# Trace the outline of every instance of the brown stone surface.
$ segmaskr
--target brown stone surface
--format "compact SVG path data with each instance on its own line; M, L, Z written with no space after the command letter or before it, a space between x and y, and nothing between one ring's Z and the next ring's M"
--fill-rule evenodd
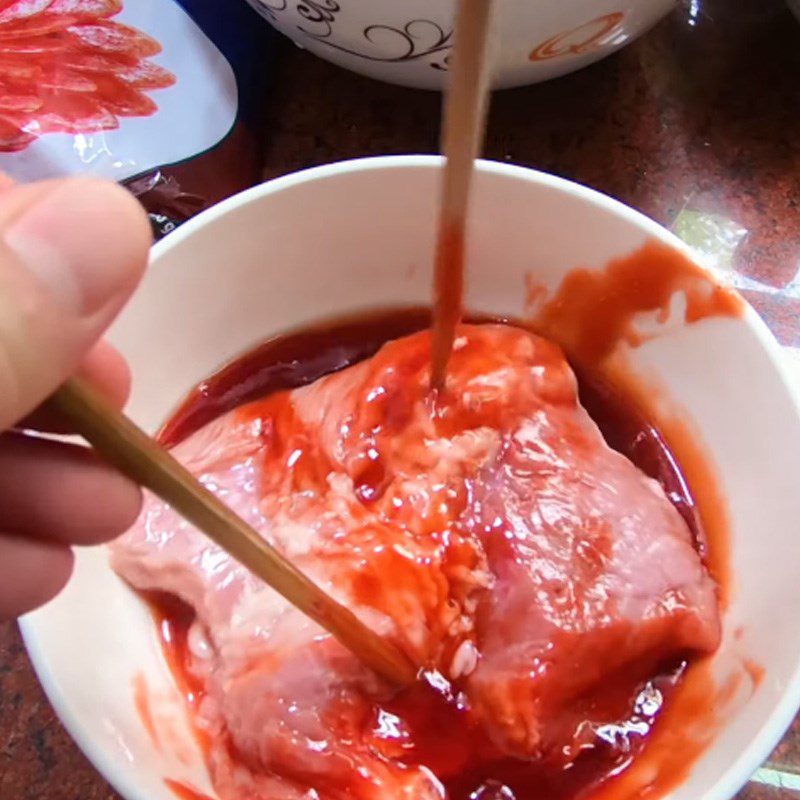
M800 27L780 0L689 0L643 39L598 65L551 83L500 94L494 100L487 157L532 166L582 182L618 198L670 227L682 211L716 215L737 231L732 265L739 277L760 282L747 295L784 344L800 346L800 291L791 286L800 265L800 214L797 209L800 150L797 122L800 111ZM285 44L279 62L273 94L269 101L265 177L271 177L304 167L363 155L437 151L437 95L383 85L346 73ZM0 626L0 800L112 800L118 796L97 776L62 729L39 688L13 625ZM770 760L772 769L800 773L800 724L796 724ZM741 795L749 800L799 796L788 790L751 783Z

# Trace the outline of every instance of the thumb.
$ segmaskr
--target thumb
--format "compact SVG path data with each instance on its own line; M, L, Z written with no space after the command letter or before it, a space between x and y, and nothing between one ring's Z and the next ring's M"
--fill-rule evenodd
M76 369L80 361L113 319L135 287L146 264L151 235L145 213L129 193L117 184L86 178L71 178L8 188L0 192L0 432L29 414Z

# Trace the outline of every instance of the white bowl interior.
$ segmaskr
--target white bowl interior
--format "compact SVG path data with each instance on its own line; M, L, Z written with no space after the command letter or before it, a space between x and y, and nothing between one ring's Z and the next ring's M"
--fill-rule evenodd
M268 336L305 323L359 309L427 302L430 291L430 268L439 161L429 157L396 157L335 165L283 178L235 197L183 226L154 249L152 264L138 294L111 331L111 338L130 360L135 381L129 413L153 432L194 384ZM675 800L729 797L765 757L791 719L797 705L800 632L798 628L800 543L793 526L800 517L800 414L779 364L778 347L751 311L741 319L710 319L672 332L641 347L633 358L638 371L654 377L703 439L730 507L734 593L725 620L725 641L718 663L735 657L751 657L766 670L761 687L738 709L674 795ZM175 800L163 778L179 779L212 795L146 609L109 569L103 549L81 551L75 579L56 601L22 621L25 638L44 687L74 737L93 762L128 800ZM477 177L469 255L468 306L474 310L519 317L524 311L526 274L553 287L574 267L602 267L610 258L632 252L650 236L677 244L664 230L614 201L564 181L515 167L483 163ZM135 706L133 685L139 675L146 680L158 729L172 729L156 748Z

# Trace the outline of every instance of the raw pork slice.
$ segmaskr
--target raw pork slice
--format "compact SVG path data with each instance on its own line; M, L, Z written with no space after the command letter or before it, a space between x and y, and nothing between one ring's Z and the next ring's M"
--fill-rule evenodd
M575 379L560 350L548 341L509 326L485 325L460 328L444 393L428 392L430 338L425 332L386 344L373 358L295 391L278 393L220 417L175 448L175 455L313 579L356 612L369 625L397 642L418 665L456 683L498 753L532 759L576 751L595 723L592 700L611 678L645 681L662 662L717 647L720 631L715 588L692 544L690 532L659 486L608 446L578 401ZM189 635L192 674L205 688L197 723L210 734L212 778L224 800L282 800L286 798L435 798L445 792L432 774L375 748L375 707L393 692L359 665L343 648L156 499L149 497L138 523L112 547L113 566L135 589L171 592L193 608L197 616Z

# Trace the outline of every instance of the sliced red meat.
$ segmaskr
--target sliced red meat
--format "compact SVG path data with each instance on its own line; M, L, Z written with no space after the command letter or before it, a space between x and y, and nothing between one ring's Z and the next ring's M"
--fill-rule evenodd
M56 90L62 92L97 92L97 82L91 78L62 66L48 66L43 69L37 85L43 89Z
M117 117L150 116L159 108L144 92L173 85L175 77L166 70L144 59L161 51L160 44L143 32L108 19L121 10L121 0L0 0L0 78L6 88L0 102L0 110L7 112L6 124L27 133L18 137L8 130L5 148L22 148L41 133L86 133L120 127Z
M147 95L113 75L93 75L92 80L95 85L95 97L107 111L120 116L148 116L154 113L158 107Z
M19 37L44 36L64 30L75 23L79 18L71 16L46 12L40 14L11 21L0 24L0 40L12 39Z
M73 26L69 30L73 37L89 49L112 53L120 53L141 58L155 55L161 52L161 45L154 39L141 31L117 22L98 20L91 22L82 22Z
M59 56L59 62L66 67L77 71L111 73L133 68L140 62L135 56L116 53L105 53L93 51L80 45L66 52Z
M172 73L160 66L147 61L141 61L130 67L121 66L115 70L115 76L130 86L143 90L165 88L173 85L176 80Z
M22 36L6 40L0 39L0 54L24 54L26 58L46 57L66 50L67 44L64 37L55 35L43 36Z
M113 16L122 10L122 0L53 0L47 10L52 13L65 14L85 18L107 18Z
M43 103L41 97L30 95L14 93L0 81L0 111L5 111L27 113L33 112L42 107Z
M54 0L0 0L0 25L16 20L31 17L47 10Z
M25 86L35 86L37 78L41 75L42 68L39 64L33 63L28 59L23 56L5 55L0 55L0 78L10 81L18 82Z
M506 325L460 328L444 393L429 394L429 334L423 333L390 343L369 360L300 389L279 393L219 418L177 447L174 454L296 564L375 629L397 643L421 666L455 683L495 758L570 757L595 727L608 721L593 700L603 695L608 681L623 682L619 711L625 719L637 687L662 662L715 648L720 633L714 586L692 545L690 532L659 486L610 448L578 402L575 378L557 346ZM402 718L382 717L394 734L376 734L376 708L390 699L391 690L367 673L344 649L158 501L149 497L139 523L113 546L113 566L136 588L174 593L197 612L189 637L190 672L205 688L197 723L211 736L210 766L222 800L281 800L304 796L312 788L321 799L442 798L443 789L423 767L402 761L411 735Z
M27 132L14 122L0 115L0 152L17 152L24 149L36 138L34 134Z
M119 124L115 116L104 108L92 95L84 93L70 93L56 92L51 94L43 93L44 105L36 112L34 122L39 125L40 133L63 132L76 134L115 129Z

